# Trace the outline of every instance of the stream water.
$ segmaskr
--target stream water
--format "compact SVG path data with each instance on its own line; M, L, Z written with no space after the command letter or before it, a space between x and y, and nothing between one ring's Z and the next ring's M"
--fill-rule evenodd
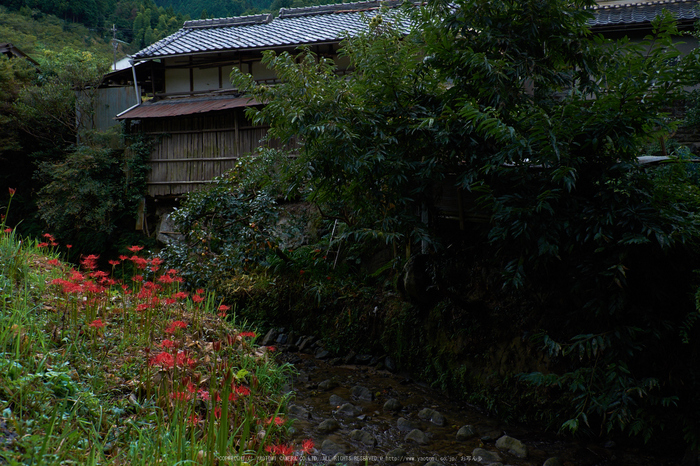
M637 450L593 442L562 440L554 435L522 427L509 426L483 414L475 408L451 401L438 391L404 376L364 365L333 365L310 354L282 352L280 358L295 365L298 372L290 388L296 393L289 414L296 419L291 433L297 445L304 439L313 438L316 448L310 462L314 464L348 464L459 465L498 464L517 466L601 466L605 465L658 466L680 464L681 451L674 458L647 455ZM496 440L506 435L516 439L526 446L526 455L516 448L510 451Z

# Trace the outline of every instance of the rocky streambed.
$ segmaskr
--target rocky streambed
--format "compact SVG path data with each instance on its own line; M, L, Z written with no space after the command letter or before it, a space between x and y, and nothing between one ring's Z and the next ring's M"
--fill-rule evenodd
M330 358L328 352L312 337L294 337L271 330L263 340L263 344L276 344L280 352L279 359L293 364L299 372L289 388L295 394L288 415L296 419L290 434L296 442L312 437L315 444L314 454L310 458L310 464L326 465L335 464L362 465L366 464L439 465L586 466L611 465L658 466L679 464L683 452L672 452L667 455L650 456L638 450L620 447L611 442L601 444L593 442L564 440L528 427L506 425L472 407L452 401L439 392L404 375L391 371L393 363L390 359L350 353L345 358Z

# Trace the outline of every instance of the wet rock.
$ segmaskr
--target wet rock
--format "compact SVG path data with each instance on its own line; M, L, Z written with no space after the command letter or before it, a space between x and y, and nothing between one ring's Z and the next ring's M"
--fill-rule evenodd
M321 347L320 347L315 351L314 356L317 359L322 359L320 360L327 359L330 355L330 353L326 350Z
M371 447L377 446L377 441L375 437L369 432L360 429L356 429L350 432L350 438L360 442Z
M277 344L283 345L287 343L288 341L288 335L283 333L277 336L276 340L275 340Z
M308 410L300 406L296 405L291 405L288 409L288 413L289 417L290 417L302 420L303 419L310 419L311 415Z
M383 410L386 411L396 412L401 410L402 409L402 405L399 401L394 398L391 398L385 402L383 406Z
M396 372L397 368L394 359L389 356L387 356L384 360L384 365L387 370L393 373Z
M334 394L332 394L329 399L330 406L339 407L346 403L346 400L339 396Z
M418 417L423 420L429 421L438 426L445 426L447 423L446 418L442 414L437 411L430 408L424 408L418 413Z
M414 429L415 427L410 421L404 418L399 418L397 421L397 427L400 431L404 432L408 432Z
M369 364L372 359L372 355L368 354L363 354L361 355L356 355L354 359L355 359L355 364L358 364L365 365Z
M352 364L356 355L356 353L355 352L351 350L343 359L343 363L346 364Z
M360 400L369 402L373 401L373 394L368 388L360 386L354 386L351 390L352 396Z
M321 449L322 452L328 455L334 455L340 453L346 453L347 449L345 445L337 443L330 439L326 439L322 442Z
M275 339L278 333L275 329L270 329L265 336L261 342L261 346L267 346L271 344Z
M465 441L475 437L478 435L473 425L465 425L459 429L456 435L456 441Z
M500 463L502 459L498 453L487 450L481 448L477 448L472 451L472 457L476 457L476 461L480 464L487 465L493 465L496 463Z
M318 389L320 390L327 391L332 389L338 386L338 384L335 380L327 379L318 384Z
M338 414L344 417L354 417L360 414L361 411L356 407L350 403L346 403L344 404L338 408L337 413Z
M405 442L412 441L419 444L424 445L428 443L428 438L426 434L422 431L418 429L413 429L405 436Z
M311 336L307 336L309 337L304 338L298 346L299 346L299 351L302 352L306 352L306 353L310 352L312 346L315 341L315 337Z
M543 464L543 466L563 466L563 464L559 458L557 457L551 457L546 460Z
M500 450L504 450L517 457L522 458L526 458L528 455L528 451L527 446L520 441L510 436L505 435L496 440L496 447Z
M340 428L340 424L336 420L332 419L328 419L323 421L318 425L316 429L319 433L326 434L334 432Z

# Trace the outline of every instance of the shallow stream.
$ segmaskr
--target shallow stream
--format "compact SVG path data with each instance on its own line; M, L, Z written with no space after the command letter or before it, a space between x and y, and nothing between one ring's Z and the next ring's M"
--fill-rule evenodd
M672 458L647 455L641 451L620 447L610 443L604 445L593 442L564 440L554 435L523 427L509 426L481 413L478 409L451 401L438 391L404 376L365 365L333 365L310 354L284 352L279 358L294 364L298 372L291 388L296 394L289 415L296 418L291 434L296 443L312 437L316 447L311 464L349 464L458 465L499 464L517 466L604 466L613 465L648 466L679 465L682 451ZM515 439L525 446L526 456L517 448L508 451L498 439L505 435Z

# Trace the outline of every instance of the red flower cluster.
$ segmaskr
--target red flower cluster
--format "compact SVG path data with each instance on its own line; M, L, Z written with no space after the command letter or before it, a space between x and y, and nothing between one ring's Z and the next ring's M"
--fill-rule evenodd
M149 359L149 365L154 366L159 366L165 369L170 369L176 366L181 367L187 366L192 367L196 364L196 361L188 357L184 351L179 351L175 356L172 354L164 351Z
M179 329L183 329L187 327L187 323L177 320L172 322L168 328L164 329L166 333L173 334Z

